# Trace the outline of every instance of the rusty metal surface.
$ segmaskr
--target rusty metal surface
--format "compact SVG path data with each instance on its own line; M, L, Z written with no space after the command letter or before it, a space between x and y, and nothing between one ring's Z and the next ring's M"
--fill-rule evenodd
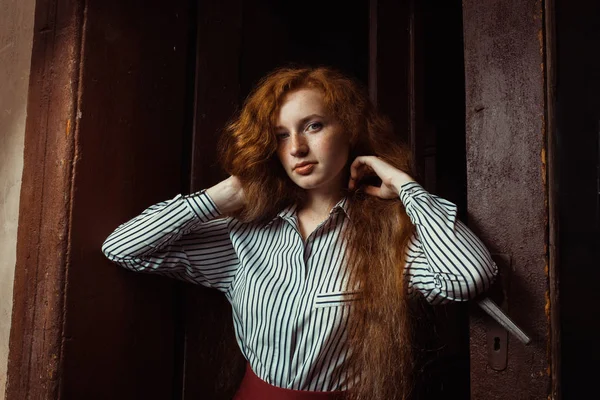
M476 312L471 323L471 399L546 399L550 391L548 272L547 224L545 95L543 5L541 1L465 0L463 5L465 53L468 194L469 225L479 234L492 252L509 254L513 264L507 296L509 314L534 340L528 347L509 337L507 368L500 372L488 367L484 317Z
M57 0L39 0L36 5L32 57L25 138L24 165L21 192L12 320L10 339L6 398L11 400L22 399L53 399L58 397L62 339L64 270L68 249L66 239L69 233L69 222L72 164L74 157L75 102L79 69L78 60L82 18L82 3Z

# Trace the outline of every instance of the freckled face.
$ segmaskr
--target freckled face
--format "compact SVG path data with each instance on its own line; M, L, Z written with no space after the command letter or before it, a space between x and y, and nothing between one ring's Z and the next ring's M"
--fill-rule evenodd
M340 123L330 115L324 104L321 92L315 89L300 89L286 95L280 111L275 131L278 143L277 154L281 164L292 181L303 189L332 191L341 189L344 170L348 159L350 145L348 135L344 132Z

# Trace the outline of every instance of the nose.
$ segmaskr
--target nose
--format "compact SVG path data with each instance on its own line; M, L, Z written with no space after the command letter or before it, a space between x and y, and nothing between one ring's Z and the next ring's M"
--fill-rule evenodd
M295 157L301 157L305 156L308 152L308 147L306 139L303 135L296 134L291 135L291 143L290 154Z

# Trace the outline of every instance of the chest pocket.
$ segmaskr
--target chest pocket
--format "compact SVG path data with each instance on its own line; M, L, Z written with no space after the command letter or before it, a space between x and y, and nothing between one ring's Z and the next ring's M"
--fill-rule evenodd
M336 307L341 306L349 306L356 301L360 299L360 292L356 291L339 291L337 292L329 292L317 293L315 297L314 304L314 308Z

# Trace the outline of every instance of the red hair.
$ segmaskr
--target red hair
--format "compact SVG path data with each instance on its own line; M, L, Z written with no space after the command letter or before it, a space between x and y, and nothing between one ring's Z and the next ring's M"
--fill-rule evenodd
M275 154L277 145L274 129L280 108L287 94L298 89L313 88L321 91L328 113L336 117L350 137L351 148L348 166L357 155L374 155L411 174L410 152L395 140L390 122L379 113L369 100L366 90L353 80L330 68L284 68L276 70L263 78L246 100L238 117L226 127L219 146L222 165L229 174L237 176L243 185L247 206L234 216L245 222L259 222L271 219L285 206L303 200L304 192L289 179ZM399 199L385 200L364 194L359 185L357 190L347 193L352 205L351 222L348 229L348 266L353 273L349 284L360 286L364 297L352 309L349 323L350 352L349 369L358 377L348 394L351 399L387 400L407 398L411 387L411 373L413 365L406 285L404 274L404 256L409 239L414 229Z

